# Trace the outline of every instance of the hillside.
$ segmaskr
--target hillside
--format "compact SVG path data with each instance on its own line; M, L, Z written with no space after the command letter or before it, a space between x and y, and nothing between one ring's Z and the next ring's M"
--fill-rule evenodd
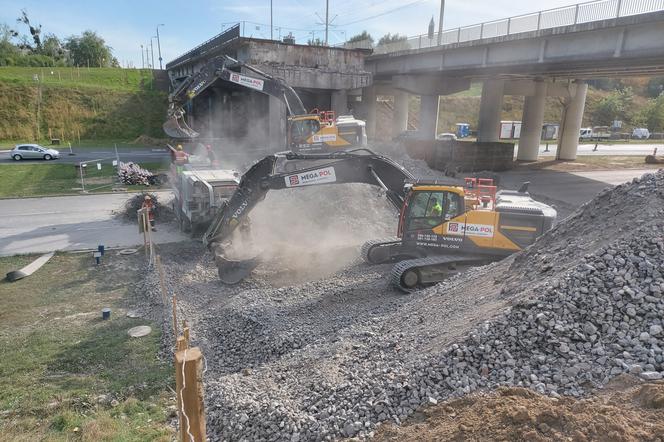
M46 68L0 67L0 140L15 141L47 140L49 136L67 141L120 139L132 140L142 135L162 137L161 125L166 114L167 98L166 92L157 89L153 71L104 68Z

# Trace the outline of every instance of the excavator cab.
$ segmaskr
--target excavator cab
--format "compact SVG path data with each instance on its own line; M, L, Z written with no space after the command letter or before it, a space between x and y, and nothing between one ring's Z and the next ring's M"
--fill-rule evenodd
M306 116L293 117L289 119L289 146L292 148L298 148L310 146L315 144L313 139L315 135L319 133L321 129L321 123L317 116L313 115L308 115ZM319 146L323 144L319 141L318 143Z

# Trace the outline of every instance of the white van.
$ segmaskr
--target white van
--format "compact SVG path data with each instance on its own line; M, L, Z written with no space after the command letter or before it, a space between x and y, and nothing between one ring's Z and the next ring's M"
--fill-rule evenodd
M632 138L643 139L647 139L650 137L650 133L648 129L646 128L634 128L632 134Z

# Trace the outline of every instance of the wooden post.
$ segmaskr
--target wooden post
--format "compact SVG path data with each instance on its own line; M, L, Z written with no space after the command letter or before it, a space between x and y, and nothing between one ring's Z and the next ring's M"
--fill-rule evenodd
M156 255L156 264L158 269L159 275L160 285L160 289L162 297L162 301L164 305L166 304L167 300L167 294L165 286L165 279L162 265L160 255Z
M176 393L178 404L180 428L180 442L204 442L206 438L206 429L205 420L202 366L203 355L198 347L176 351L175 355L176 377Z
M173 318L172 317L173 323L173 328L174 336L176 337L178 336L177 321L177 304L176 295L174 294L172 298Z

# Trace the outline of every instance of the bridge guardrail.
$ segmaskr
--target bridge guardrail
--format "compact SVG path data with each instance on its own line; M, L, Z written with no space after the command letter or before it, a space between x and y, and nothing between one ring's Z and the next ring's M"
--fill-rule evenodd
M427 34L410 37L405 40L378 46L374 48L374 54L382 54L415 49L420 49L492 38L559 27L604 20L660 11L664 11L664 0L595 0L593 1L526 14L498 20L471 25L443 31L440 36L436 31L431 37Z

